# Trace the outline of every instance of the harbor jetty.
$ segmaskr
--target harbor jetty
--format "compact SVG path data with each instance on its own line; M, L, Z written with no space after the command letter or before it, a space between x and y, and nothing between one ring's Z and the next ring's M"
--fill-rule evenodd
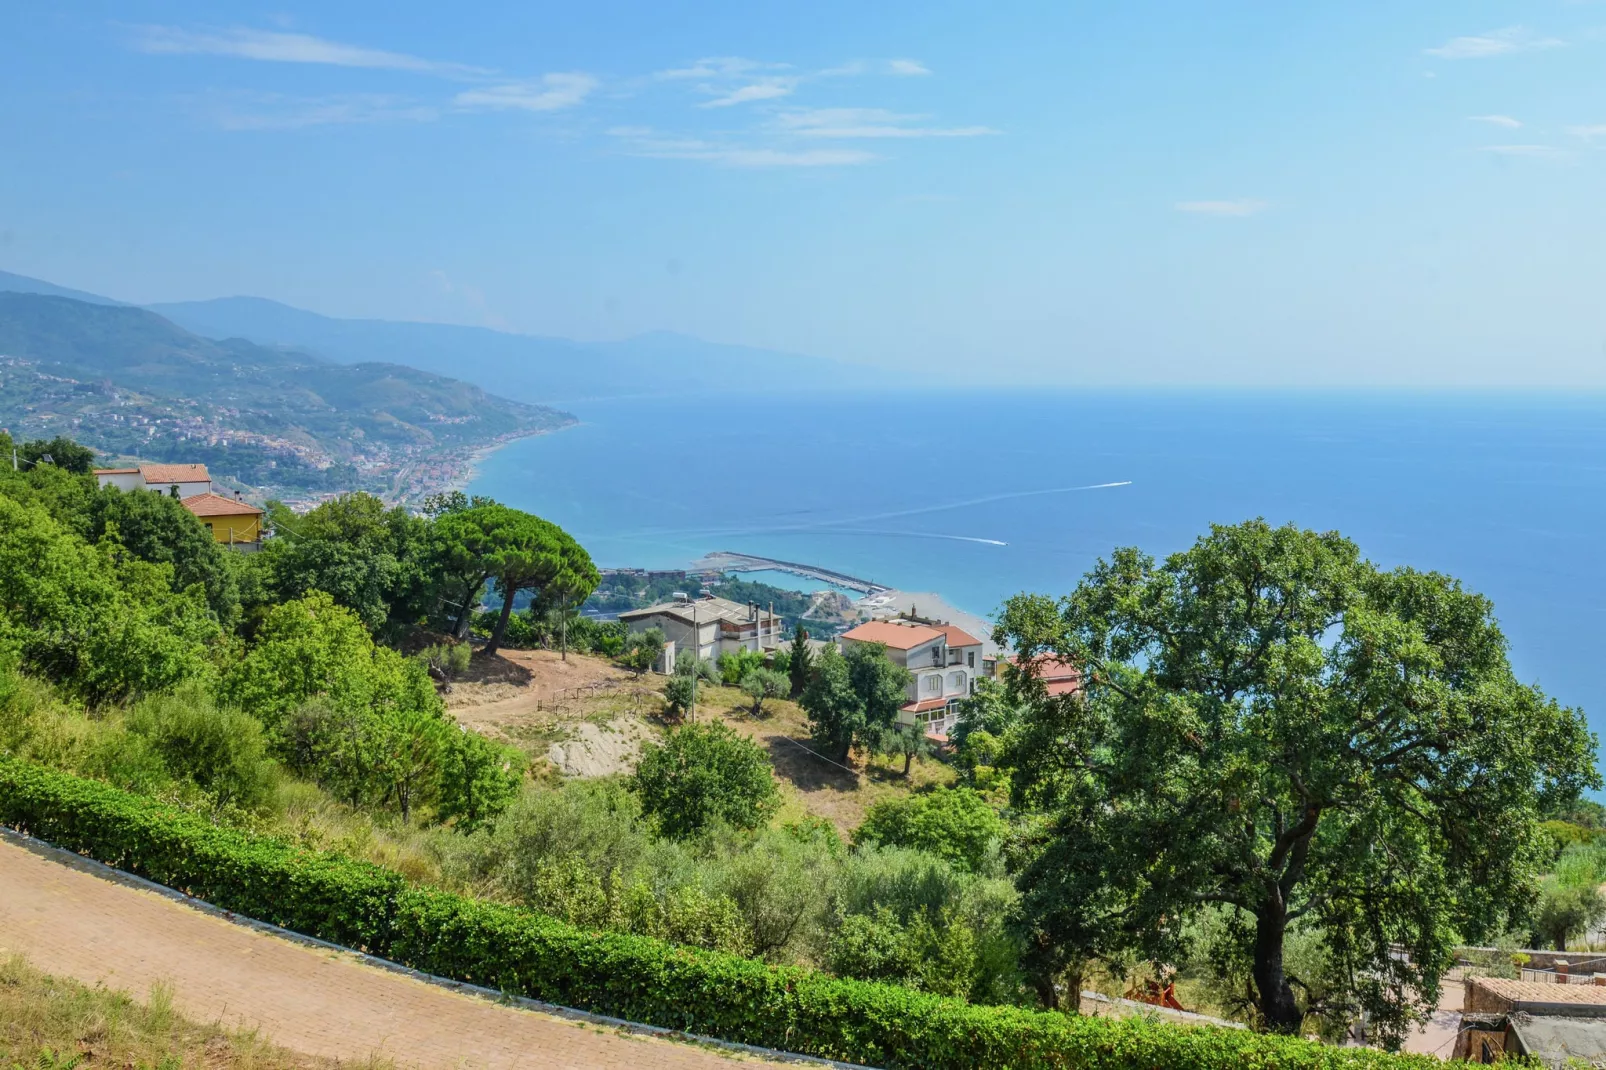
M872 596L888 592L892 588L861 578L811 565L727 551L717 551L707 555L691 567L691 571L737 572L770 570L779 571L826 583Z

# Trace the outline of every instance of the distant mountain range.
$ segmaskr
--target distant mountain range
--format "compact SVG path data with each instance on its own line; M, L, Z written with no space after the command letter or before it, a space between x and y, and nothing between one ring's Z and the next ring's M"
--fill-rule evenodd
M16 276L0 276L0 424L19 437L73 436L106 456L161 461L203 461L217 474L271 492L368 488L405 499L457 476L472 451L510 437L558 428L575 422L568 412L497 397L469 383L390 362L338 363L320 356L235 338L217 342L191 332L154 312L29 280L33 293L5 288Z
M344 363L384 361L460 378L497 394L527 402L566 403L604 397L701 393L739 390L759 392L823 385L832 388L873 387L891 382L883 372L823 359L713 342L660 331L616 342L580 342L459 325L327 317L258 297L230 297L211 300L157 304L149 308L192 332L211 339L241 338L266 346L287 346ZM0 272L0 290L42 293L116 305L112 299L68 290L40 280Z

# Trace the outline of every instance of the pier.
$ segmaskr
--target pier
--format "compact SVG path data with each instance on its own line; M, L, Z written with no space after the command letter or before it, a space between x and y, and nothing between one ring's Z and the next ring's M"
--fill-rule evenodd
M736 572L770 570L784 572L872 595L884 593L892 589L865 579L811 565L756 556L729 551L715 551L693 565L691 570L730 571Z

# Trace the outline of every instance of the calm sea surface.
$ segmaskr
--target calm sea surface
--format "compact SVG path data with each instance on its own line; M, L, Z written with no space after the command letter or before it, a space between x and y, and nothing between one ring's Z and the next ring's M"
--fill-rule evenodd
M986 616L1014 591L1068 592L1097 558L1119 545L1137 545L1159 556L1184 547L1211 524L1255 517L1344 532L1374 561L1446 571L1494 599L1518 672L1567 704L1585 706L1597 731L1606 728L1606 554L1606 395L989 393L618 400L574 405L581 427L515 443L486 460L471 490L541 514L574 532L601 565L675 567L720 548L811 563L909 590L936 590L958 607Z

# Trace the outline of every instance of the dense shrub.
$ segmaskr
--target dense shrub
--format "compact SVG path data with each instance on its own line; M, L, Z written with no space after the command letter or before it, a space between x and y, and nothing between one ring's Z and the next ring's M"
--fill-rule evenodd
M407 886L400 876L375 866L217 827L176 809L16 759L0 758L0 822L247 915L332 941L356 946L438 975L625 1018L749 1043L887 1067L1112 1070L1159 1068L1186 1070L1431 1070L1441 1064L1430 1056L1404 1056L1231 1030L1183 1027L1138 1019L1074 1018L1007 1007L984 1007L886 985L834 979L810 971L670 945L649 937L589 932L522 910Z
M169 776L190 781L211 796L217 807L259 808L267 801L277 777L269 756L261 724L243 712L217 707L203 688L188 686L176 694L151 697L136 705L127 718L130 731L144 738L161 758Z
M982 872L992 867L1007 827L996 810L974 790L967 788L937 788L924 793L881 801L872 806L862 824L854 833L854 844L872 843L918 849L944 858L958 868L973 872Z
M28 762L0 757L0 822L56 844L247 916L360 949L379 951L385 946L394 902L406 886L395 873L336 854L306 850L275 840L218 827L182 810Z
M687 838L719 821L743 829L754 829L765 823L779 805L769 757L762 747L720 722L703 725L689 725L671 730L663 744L648 743L643 749L631 783L642 802L644 812L655 820L661 833L672 838Z

